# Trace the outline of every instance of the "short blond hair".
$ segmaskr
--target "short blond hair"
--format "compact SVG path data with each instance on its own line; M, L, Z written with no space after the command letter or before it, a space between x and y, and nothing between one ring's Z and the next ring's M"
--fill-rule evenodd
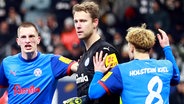
M24 28L29 27L33 27L38 34L39 35L38 29L37 29L36 25L30 22L24 22L18 27L17 32L17 38L19 36L19 32L22 27Z
M72 11L74 15L75 13L76 12L80 12L81 11L88 12L90 15L92 19L99 18L99 5L92 1L87 1L83 2L81 4L77 4L73 6L73 11Z
M125 38L126 38L127 42L128 42L134 45L137 50L138 51L139 51L143 52L148 51L154 46L155 42L156 41L154 32L149 29L146 29L146 24L142 24L142 26L140 27L132 27L128 28L127 32L128 32Z

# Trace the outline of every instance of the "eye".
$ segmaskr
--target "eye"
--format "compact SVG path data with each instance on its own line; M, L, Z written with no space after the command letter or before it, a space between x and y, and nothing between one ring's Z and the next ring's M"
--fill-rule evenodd
M30 35L29 38L31 38L35 37L35 35Z
M26 36L22 36L19 38L26 38Z

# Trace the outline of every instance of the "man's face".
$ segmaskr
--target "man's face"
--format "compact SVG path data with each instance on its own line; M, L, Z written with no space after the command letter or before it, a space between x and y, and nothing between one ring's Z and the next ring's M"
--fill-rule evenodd
M19 32L18 36L17 41L16 39L18 45L20 46L21 50L21 51L23 54L31 52L33 52L37 51L37 46L40 42L40 37L39 37L37 32L36 31L34 27L22 27L17 31L19 31L18 34Z
M76 31L79 39L85 39L89 37L90 37L91 34L93 34L93 31L95 27L95 24L94 24L90 15L88 12L80 11L79 12L75 12L74 17L74 22Z

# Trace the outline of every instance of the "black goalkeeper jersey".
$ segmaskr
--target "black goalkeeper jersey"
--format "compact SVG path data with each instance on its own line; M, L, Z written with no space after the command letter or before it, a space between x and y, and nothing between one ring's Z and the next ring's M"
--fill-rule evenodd
M80 58L79 65L78 69L76 73L77 93L77 95L78 97L86 95L88 95L88 90L90 83L92 80L94 74L94 70L93 57L96 53L97 52L103 51L103 54L108 53L108 57L107 55L105 62L106 66L111 65L112 65L113 68L116 64L121 63L121 57L117 49L115 49L115 47L101 39L100 39L94 43L86 52L84 52L83 56ZM118 95L112 94L110 95L105 95L99 99L95 100L88 100L86 104L119 104L120 98Z

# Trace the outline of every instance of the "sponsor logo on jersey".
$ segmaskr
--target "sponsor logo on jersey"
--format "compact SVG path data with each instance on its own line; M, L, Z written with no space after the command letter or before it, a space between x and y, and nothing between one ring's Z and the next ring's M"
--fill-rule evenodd
M37 76L41 76L42 74L42 70L38 68L34 70L34 75Z
M71 63L73 61L71 59L61 56L60 56L59 60L67 64Z
M28 88L22 88L19 84L15 84L13 88L14 94L14 95L19 94L28 94L39 93L40 92L40 88L36 88L35 86L31 86Z
M87 75L81 74L81 77L78 77L78 74L76 74L76 81L77 85L79 83L86 82L90 81L89 80Z
M106 50L110 51L109 47L103 47L104 50Z
M89 63L90 58L89 57L85 60L85 64L84 62L85 66L87 66L89 65Z
M16 72L12 70L10 70L10 74L14 75L15 76L16 76Z
M105 61L105 65L108 66L110 65L110 68L112 68L118 64L118 61L115 53L111 54L107 56Z
M108 72L101 80L101 81L105 81L111 76L112 72Z

